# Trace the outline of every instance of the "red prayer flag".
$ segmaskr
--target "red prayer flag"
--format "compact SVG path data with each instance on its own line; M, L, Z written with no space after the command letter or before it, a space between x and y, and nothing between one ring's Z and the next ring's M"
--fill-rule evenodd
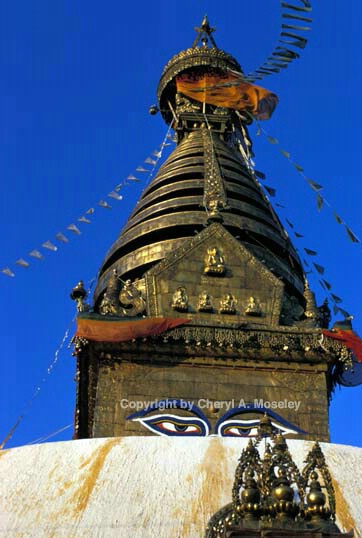
M322 329L322 333L328 337L340 341L348 348L353 352L358 362L362 363L362 339L352 330L342 330L337 328L331 331Z

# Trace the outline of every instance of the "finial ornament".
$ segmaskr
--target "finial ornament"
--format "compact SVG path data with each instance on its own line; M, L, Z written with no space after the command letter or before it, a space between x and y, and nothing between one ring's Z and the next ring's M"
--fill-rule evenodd
M212 34L216 31L216 27L210 27L209 21L207 15L205 15L202 22L200 27L195 27L196 32L198 34L192 46L193 49L198 45L201 40L203 46L207 46L209 38L212 44L214 48L218 48Z
M87 292L84 287L84 283L81 279L73 289L70 295L71 299L75 301L77 305L77 311L81 313L81 312L90 311L90 306L84 301L87 297Z

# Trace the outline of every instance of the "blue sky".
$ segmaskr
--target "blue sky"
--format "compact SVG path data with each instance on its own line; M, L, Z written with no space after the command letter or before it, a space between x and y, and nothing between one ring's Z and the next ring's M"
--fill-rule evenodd
M64 349L50 375L46 372L76 311L69 296L72 287L81 277L87 282L96 275L107 250L115 240L145 184L137 184L124 188L122 201L108 200L113 209L98 208L96 204L160 146L167 129L160 116L149 116L148 107L156 101L157 85L165 63L177 52L192 45L195 25L199 25L205 12L217 29L215 36L218 46L233 54L247 72L258 67L275 46L280 28L279 0L195 1L142 1L135 3L80 1L14 0L0 5L0 228L0 266L14 269L14 279L0 273L0 321L2 330L0 438L4 438L39 385L40 391L8 446L23 445L72 423L75 394L75 362L70 349ZM304 168L309 178L324 185L323 196L358 236L362 237L360 210L362 194L361 125L360 93L362 70L360 31L362 20L361 2L333 0L333 4L314 0L313 29L301 60L294 62L286 72L264 79L263 85L279 94L280 104L271 120L263 125ZM276 202L286 206L279 216L288 218L305 237L294 242L299 249L310 248L319 252L315 261L326 268L325 277L333 286L333 292L344 299L343 307L355 315L354 328L362 335L362 247L351 243L343 227L336 222L328 205L318 213L315 194L280 152L252 128L257 167L268 175L266 183L277 190ZM330 408L332 441L362 446L362 431L358 424L362 387L337 389ZM82 233L79 237L65 229L91 207L97 207L91 224L78 223ZM313 275L309 278L320 304L326 295ZM27 256L32 249L41 249L45 258L40 261ZM40 246L49 239L60 247L55 253ZM71 241L64 245L54 239L59 231L67 235ZM26 258L32 265L27 269L14 265L18 258ZM54 439L70 439L73 430L69 429Z

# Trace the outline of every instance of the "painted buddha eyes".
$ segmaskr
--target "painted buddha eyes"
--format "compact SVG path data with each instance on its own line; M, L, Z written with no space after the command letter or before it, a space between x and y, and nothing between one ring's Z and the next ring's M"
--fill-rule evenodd
M131 415L126 419L141 423L146 428L157 435L166 436L194 436L205 437L211 434L223 437L256 437L260 420L265 413L268 415L275 433L288 434L306 433L297 426L287 421L275 412L249 404L245 407L235 407L224 414L216 423L214 434L211 430L210 422L198 406L189 402L173 400L171 406L164 407L169 403L165 400L152 405L145 409ZM165 412L170 409L174 410L181 409L189 414L179 414ZM240 414L248 416L253 415L253 418L240 418Z
M305 432L297 426L289 422L272 410L268 410L262 407L258 407L248 403L246 407L236 407L231 409L220 418L216 424L215 429L216 435L223 437L255 437L258 432L258 427L261 419L265 413L270 420L275 433L281 433L282 435L293 434L305 434ZM258 415L252 418L240 418L240 415L248 416L252 415Z
M173 436L185 436L189 435L194 436L205 436L209 435L209 425L195 416L192 417L188 417L171 414L159 414L148 417L138 417L131 420L139 422L149 430L160 435Z
M224 437L254 437L257 435L259 423L259 419L254 420L226 420L220 423L216 430L217 435ZM299 433L298 430L286 427L273 420L271 422L274 428L274 433L281 433L282 435Z
M259 420L247 421L249 420L230 420L220 424L217 432L219 436L242 437L251 437L256 436Z

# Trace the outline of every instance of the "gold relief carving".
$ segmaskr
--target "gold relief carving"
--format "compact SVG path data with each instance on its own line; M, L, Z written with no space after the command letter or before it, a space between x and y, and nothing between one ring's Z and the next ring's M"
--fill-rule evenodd
M213 310L212 298L211 297L206 291L203 291L201 295L199 296L198 305L198 311L203 312L212 312Z
M186 289L184 287L180 286L176 290L173 295L172 305L171 305L173 309L182 312L184 312L188 310L188 297L186 293Z
M99 310L102 315L118 315L118 308L112 301L108 296L107 292L105 292L100 305Z
M220 304L219 313L224 314L235 314L237 301L236 300L231 293L227 293L224 297L224 298L220 300Z
M226 269L225 265L225 261L223 256L220 251L217 247L214 246L207 249L207 254L205 258L205 264L204 273L210 275L223 275Z
M247 306L245 310L245 314L249 316L253 316L260 317L262 313L261 308L259 303L254 297L250 297Z
M132 281L128 279L125 283L123 288L120 293L119 298L121 305L126 308L121 308L121 313L125 316L130 316L132 317L143 313L146 307L146 302L142 296L142 293L137 289L136 285L132 283Z

